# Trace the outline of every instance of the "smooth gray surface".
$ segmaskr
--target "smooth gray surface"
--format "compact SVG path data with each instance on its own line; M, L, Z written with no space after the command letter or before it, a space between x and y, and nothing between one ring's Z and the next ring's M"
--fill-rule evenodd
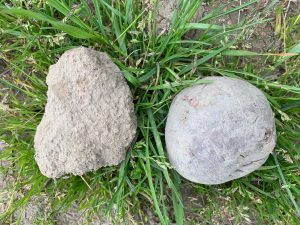
M165 134L167 149L169 157L171 163L180 174L187 179L194 182L204 184L220 184L246 175L257 169L265 162L275 146L276 138L275 123L273 113L267 100L261 91L252 85L244 81L238 79L219 77L204 78L213 82L211 84L199 85L193 86L185 89L177 95L173 101L168 115Z
M116 165L120 163L124 158L127 150L134 138L136 133L137 123L134 108L132 95L128 86L118 68L105 53L101 53L84 47L80 47L68 51L63 54L56 64L51 66L47 77L48 91L47 93L48 99L43 118L37 129L35 137L35 158L42 173L47 177L56 178L69 173L76 175L81 175L89 171L95 170L103 166Z

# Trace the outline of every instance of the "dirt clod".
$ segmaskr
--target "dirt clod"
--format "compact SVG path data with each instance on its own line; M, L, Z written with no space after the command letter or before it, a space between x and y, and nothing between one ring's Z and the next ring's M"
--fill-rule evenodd
M133 99L130 90L118 68L105 53L98 52L84 47L81 47L67 51L63 54L56 64L51 66L47 78L48 90L47 94L48 100L43 118L37 129L35 137L35 148L36 152L35 157L41 171L46 176L52 178L57 178L67 174L81 175L89 171L92 171L104 166L117 165L124 159L126 151L133 140L135 136L137 123L134 111Z

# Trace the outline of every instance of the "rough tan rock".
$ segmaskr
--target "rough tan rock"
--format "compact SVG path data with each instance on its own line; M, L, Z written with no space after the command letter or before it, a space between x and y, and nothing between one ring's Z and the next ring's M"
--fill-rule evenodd
M48 98L44 116L41 122L37 128L34 145L36 150L35 159L42 173L46 176L52 178L57 178L67 174L81 175L89 171L96 170L101 167L119 164L125 157L126 151L135 137L137 125L133 102L132 94L119 69L105 53L98 52L84 47L80 47L68 51L63 54L56 64L51 66L47 78L48 90L47 94Z

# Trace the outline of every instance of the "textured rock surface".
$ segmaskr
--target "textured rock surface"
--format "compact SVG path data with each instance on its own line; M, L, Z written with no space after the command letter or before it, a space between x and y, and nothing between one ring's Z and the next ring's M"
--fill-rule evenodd
M37 129L35 137L35 148L36 152L35 157L41 171L46 177L56 178L69 173L80 175L104 166L115 165L119 164L124 158L127 150L135 136L137 125L132 96L130 90L118 68L105 53L101 53L84 47L81 47L67 51L63 54L56 64L51 66L47 77L48 91L47 93L48 99L43 118Z
M270 106L267 100L261 91L252 85L244 81L237 79L218 77L204 78L213 82L205 85L196 85L185 89L177 95L172 103L168 116L165 135L168 154L171 163L181 175L191 181L204 184L217 184L226 182L246 175L260 167L265 162L275 146L276 136L274 117Z

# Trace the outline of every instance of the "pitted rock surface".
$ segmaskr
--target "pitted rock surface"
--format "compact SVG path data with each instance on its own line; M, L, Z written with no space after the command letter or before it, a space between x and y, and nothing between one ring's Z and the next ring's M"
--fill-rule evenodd
M258 89L249 83L238 79L219 77L210 77L205 79L213 82L205 85L196 85L185 89L176 96L172 103L167 120L165 137L168 154L171 163L182 176L191 181L204 184L218 184L242 177L257 169L265 162L275 146L276 138L275 122L272 110L264 94Z
M67 174L81 175L89 171L96 170L101 167L119 164L125 157L126 151L135 137L137 125L132 96L130 90L118 68L105 53L98 52L84 47L80 47L68 51L63 54L56 64L51 66L46 80L48 87L47 97L48 97L44 115L35 135L35 158L41 171L46 177L57 178Z

